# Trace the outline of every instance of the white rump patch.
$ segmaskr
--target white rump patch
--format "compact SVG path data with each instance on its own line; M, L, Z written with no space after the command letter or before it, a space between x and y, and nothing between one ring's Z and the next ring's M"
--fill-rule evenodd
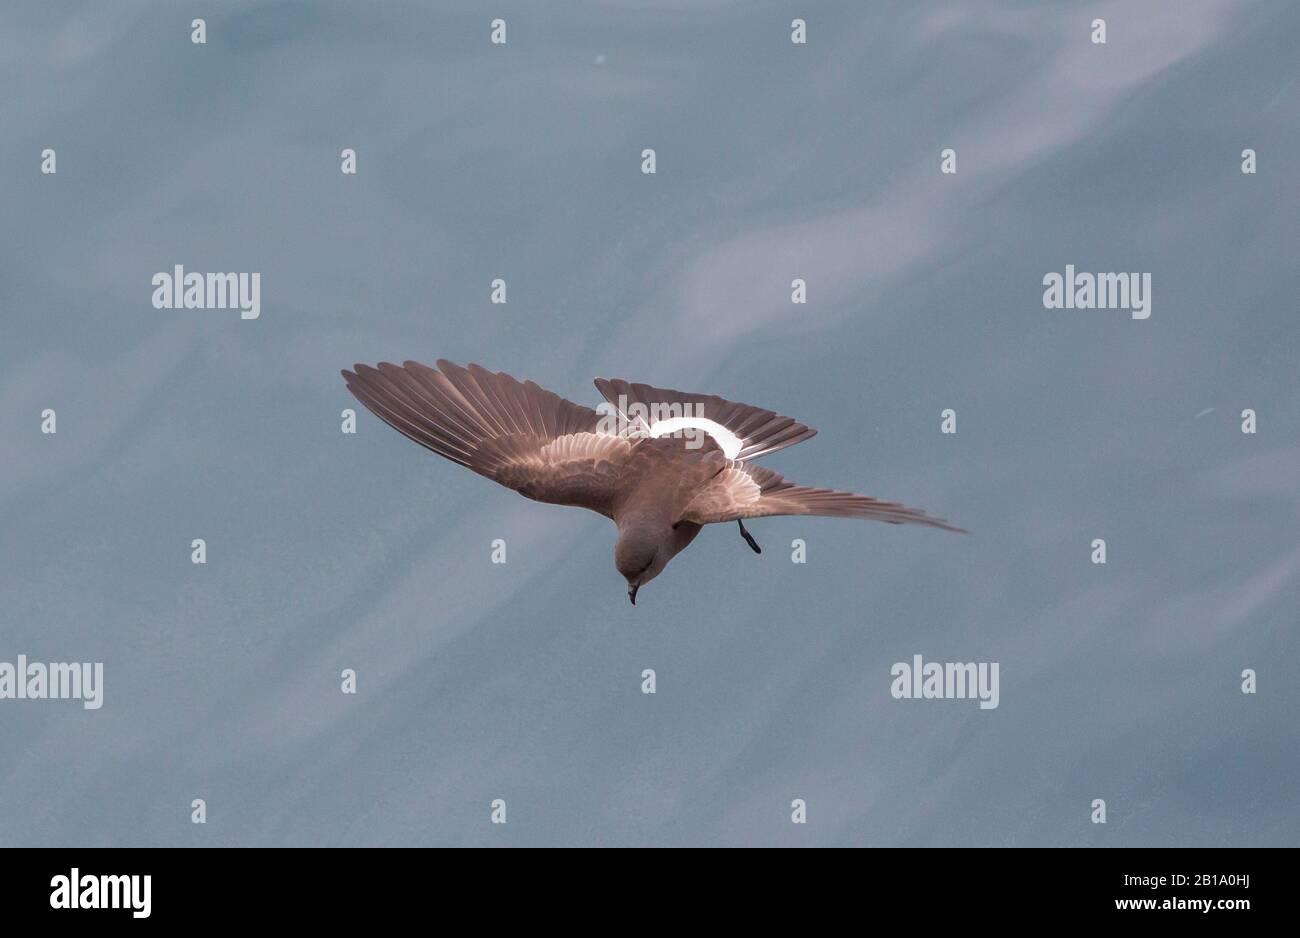
M673 417L656 422L649 430L649 436L656 438L666 436L676 432L692 429L702 430L714 439L728 459L735 459L744 445L744 441L722 425L706 418L698 417Z

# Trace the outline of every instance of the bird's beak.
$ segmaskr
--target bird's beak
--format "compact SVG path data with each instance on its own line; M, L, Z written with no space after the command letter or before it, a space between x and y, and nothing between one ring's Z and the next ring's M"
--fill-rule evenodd
M639 583L629 584L628 591L628 595L631 602L634 606L636 603L636 596L639 589Z

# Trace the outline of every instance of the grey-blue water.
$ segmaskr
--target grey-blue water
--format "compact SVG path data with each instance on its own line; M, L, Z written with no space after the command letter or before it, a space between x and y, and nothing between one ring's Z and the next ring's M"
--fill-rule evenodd
M0 14L0 660L103 662L103 708L62 700L0 700L0 843L72 845L1294 845L1299 838L1300 330L1297 308L1298 6L1283 0L1058 3L524 2L221 3L6 3ZM357 434L340 433L340 411L355 405L337 372L354 361L480 361L594 405L596 374L719 394L792 414L822 434L765 462L795 480L905 501L963 524L972 536L833 519L773 518L749 524L765 553L754 556L731 525L710 528L630 605L612 562L613 526L594 514L533 503L423 451L359 408ZM151 277L174 267L261 273L261 312L153 308ZM1043 308L1043 276L1066 269L1151 273L1151 314ZM999 662L1000 702L894 699L889 668L918 654L937 662ZM207 44L191 43L192 17L206 18ZM792 18L807 19L807 44L791 43ZM493 279L507 281L507 304L488 302ZM506 44L489 42L494 16L507 20ZM806 279L808 303L791 304L792 279ZM357 174L341 173L342 149L356 149ZM207 541L207 564L190 563L193 539ZM942 149L956 150L957 173L940 173ZM507 564L489 562L495 538L507 541ZM507 824L491 824L492 800L506 801ZM357 694L341 693L342 670L357 672ZM793 539L806 540L807 564L791 563Z

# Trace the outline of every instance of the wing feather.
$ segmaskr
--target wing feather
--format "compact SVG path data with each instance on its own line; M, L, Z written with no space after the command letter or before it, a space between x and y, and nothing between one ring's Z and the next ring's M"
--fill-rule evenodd
M718 423L741 440L739 451L729 455L740 461L752 460L811 438L818 432L789 417L779 415L772 411L724 399L715 395L681 392L618 379L597 378L594 383L609 403L617 407L639 404L647 411L652 433L654 424L666 419L671 408L690 408L691 414Z
M520 382L506 373L495 373L473 363L466 368L441 359L436 369L411 360L400 366L384 362L375 367L359 364L342 374L351 393L376 416L419 445L538 501L585 507L609 515L619 490L622 468L635 442L600 431L600 417L594 410L566 400L532 382Z
M848 492L795 485L775 471L730 459L726 468L717 474L685 508L679 520L705 524L776 515L812 515L869 519L896 524L910 523L967 533L962 529L917 509Z

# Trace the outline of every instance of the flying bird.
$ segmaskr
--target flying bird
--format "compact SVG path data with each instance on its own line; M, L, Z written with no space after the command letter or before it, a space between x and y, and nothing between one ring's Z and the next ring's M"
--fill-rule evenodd
M341 372L352 394L381 420L425 448L537 501L591 509L611 519L619 530L613 558L634 605L639 589L661 573L669 561L691 543L705 524L737 522L742 537L756 553L762 552L743 520L774 515L819 515L917 524L965 533L961 529L917 509L856 494L794 484L752 461L813 437L817 431L772 411L703 394L692 394L614 379L595 378L595 385L607 401L598 410L576 404L536 385L471 363L467 368L440 359L435 369L420 363L357 365Z

